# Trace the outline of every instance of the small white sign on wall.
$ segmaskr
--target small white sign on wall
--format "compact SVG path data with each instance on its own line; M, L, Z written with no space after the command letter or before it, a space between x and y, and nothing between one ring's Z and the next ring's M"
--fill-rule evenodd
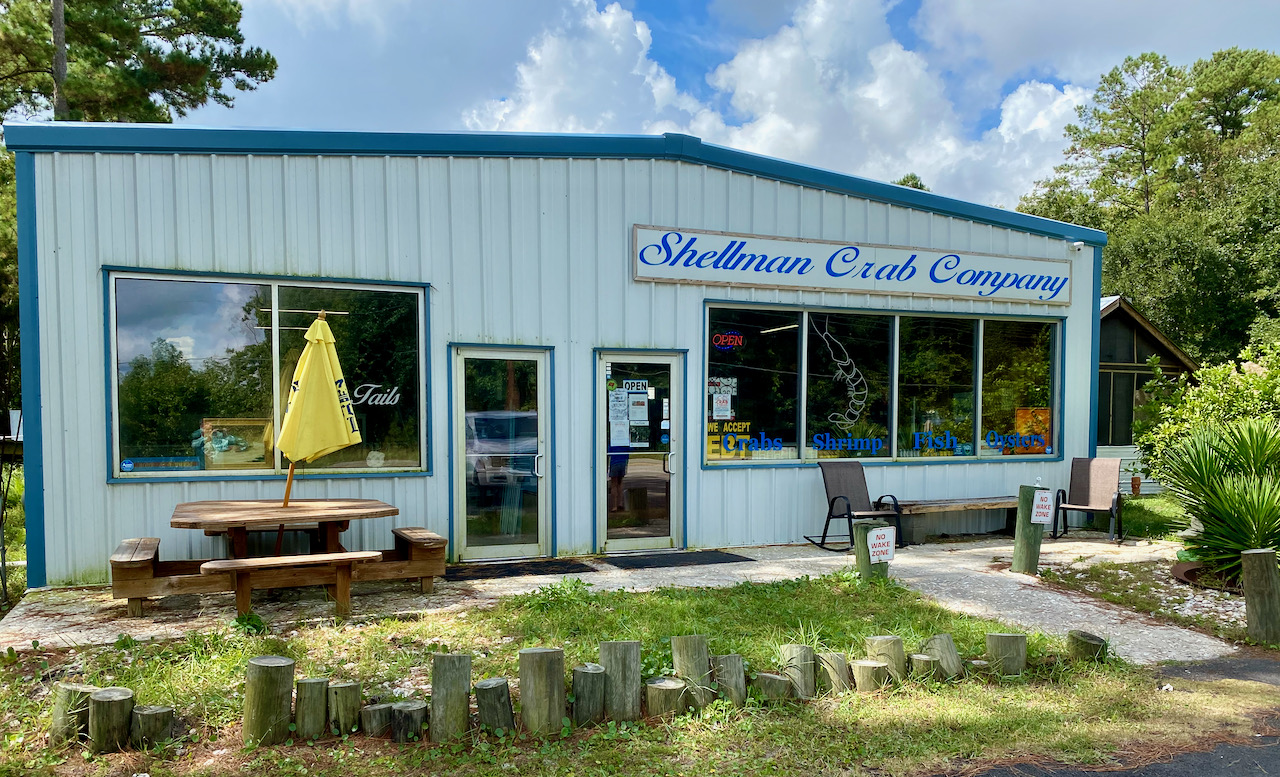
M1052 523L1053 517L1053 498L1051 490L1035 490L1032 506L1031 523L1036 524L1048 525Z
M868 532L867 539L871 564L891 561L894 557L894 552L896 541L896 528L891 526L873 529Z

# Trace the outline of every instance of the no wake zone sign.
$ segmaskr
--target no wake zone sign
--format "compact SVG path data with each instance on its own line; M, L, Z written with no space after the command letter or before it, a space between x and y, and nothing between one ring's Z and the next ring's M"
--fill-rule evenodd
M1067 305L1071 302L1071 262L1063 260L1026 258L875 245L787 239L720 233L702 232L635 225L633 235L634 278L640 280L719 285L741 285L1005 300Z

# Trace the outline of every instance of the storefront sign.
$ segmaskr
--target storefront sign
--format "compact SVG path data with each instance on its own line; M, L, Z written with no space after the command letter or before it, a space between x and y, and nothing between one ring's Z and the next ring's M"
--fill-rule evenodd
M707 380L707 394L718 394L737 395L737 385L738 381L736 377L709 377Z
M719 350L724 351L729 351L735 348L743 345L743 337L741 333L734 331L727 331L729 332L716 333L712 335L711 341L713 346Z
M643 280L701 284L742 285L1022 301L1069 305L1071 264L1063 260L1040 259L870 245L856 245L823 241L791 240L755 236L667 229L636 225L634 229L634 278Z
M382 384L361 384L354 389L352 393L353 405L370 405L385 406L396 405L400 400L401 396L397 387L392 387L386 390L382 389Z
M896 529L892 526L872 529L868 533L867 538L870 560L872 564L891 561L894 557L894 550L896 542Z

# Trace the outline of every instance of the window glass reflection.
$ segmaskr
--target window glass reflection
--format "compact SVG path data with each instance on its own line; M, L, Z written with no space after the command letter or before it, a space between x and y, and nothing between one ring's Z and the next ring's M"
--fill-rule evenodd
M708 459L721 461L798 458L799 352L801 337L799 313L761 310L730 310L713 308L709 312L708 366L705 410Z
M974 416L974 360L977 320L913 317L900 317L900 368L898 384L898 454L903 457L974 456L973 424Z
M991 456L1050 454L1053 446L1052 409L1052 351L1053 323L987 320L983 329L982 430L983 438L978 447L979 455Z
M891 455L889 440L890 412L890 360L892 345L893 317L811 313L808 317L806 364L806 425L805 456L811 458L887 457Z

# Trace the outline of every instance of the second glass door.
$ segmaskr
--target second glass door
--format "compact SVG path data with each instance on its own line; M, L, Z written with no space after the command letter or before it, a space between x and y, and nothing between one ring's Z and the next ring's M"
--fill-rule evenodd
M681 470L681 446L678 407L679 394L673 390L679 365L677 357L661 355L603 354L598 365L598 411L603 417L604 438L597 450L597 471L603 475L597 511L603 518L602 551L617 551L671 547L679 545L681 481L675 474Z

